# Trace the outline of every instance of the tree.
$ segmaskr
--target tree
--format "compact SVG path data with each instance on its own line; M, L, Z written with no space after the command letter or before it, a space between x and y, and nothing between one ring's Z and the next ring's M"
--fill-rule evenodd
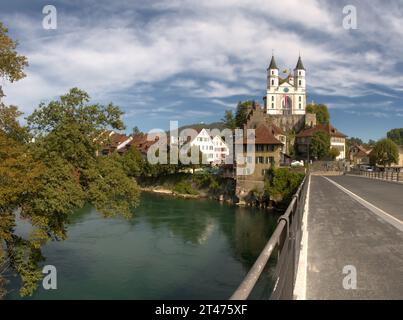
M284 207L287 207L293 195L296 191L303 180L304 174L299 173L290 171L288 168L275 168L272 166L265 177L264 188L265 196L270 199L276 201Z
M375 140L369 139L366 145L368 146L366 147L373 148L375 146L376 142Z
M224 124L225 128L227 128L233 130L237 127L235 118L233 114L232 110L226 110L224 116L225 117L221 120Z
M340 155L340 151L336 148L332 147L329 152L329 154L328 154L331 159L334 160Z
M310 155L315 158L319 160L323 159L329 154L330 146L330 137L327 133L319 131L312 136L309 146L310 150Z
M25 77L24 69L28 64L27 59L24 55L19 55L16 50L18 43L12 39L7 35L8 30L0 21L0 78L7 80L11 82L17 81Z
M250 101L239 102L237 106L235 117L235 122L237 127L241 128L246 122L247 121L247 117L254 102L249 100Z
M397 129L393 129L387 132L387 138L391 139L394 142L398 145L403 146L403 128L395 128Z
M142 134L141 130L136 126L135 126L132 131L133 132L133 136L134 135Z
M316 114L317 123L320 124L328 124L330 119L330 115L327 106L323 104L311 104L307 106L306 111L308 113L312 113Z
M370 157L371 161L374 165L378 164L385 167L389 166L393 163L398 163L399 159L399 152L398 147L395 142L390 139L386 138L378 141L371 152Z
M89 97L87 93L75 88L59 99L39 106L27 120L28 127L35 138L35 143L26 143L27 139L20 139L27 131L18 124L17 118L20 114L16 108L0 108L0 113L7 115L0 123L0 257L0 266L5 264L21 277L22 285L20 292L21 296L33 294L42 275L38 266L42 259L41 246L49 240L67 238L66 225L69 216L86 203L90 203L101 213L106 216L122 215L130 218L132 209L138 205L140 191L134 178L135 172L129 173L133 166L115 156L109 157L96 157L97 151L100 147L97 137L108 128L123 129L123 123L120 118L122 114L119 108L111 104L104 106L96 104L89 104ZM31 222L33 229L28 239L23 239L14 233L16 211Z

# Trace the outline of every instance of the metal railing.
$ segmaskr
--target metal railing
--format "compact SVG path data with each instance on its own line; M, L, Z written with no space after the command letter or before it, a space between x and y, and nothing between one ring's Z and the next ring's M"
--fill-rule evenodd
M263 250L241 284L231 297L230 300L246 300L250 295L269 260L273 256L276 260L273 279L275 283L269 298L274 300L283 299L293 299L293 292L296 278L300 249L301 239L302 235L301 228L303 213L307 190L307 181L309 174L307 174L292 199L286 211L278 220L277 226Z
M357 170L353 170L348 173L358 175L365 176L369 178L377 179L381 180L399 182L403 182L403 172L397 171L371 171Z

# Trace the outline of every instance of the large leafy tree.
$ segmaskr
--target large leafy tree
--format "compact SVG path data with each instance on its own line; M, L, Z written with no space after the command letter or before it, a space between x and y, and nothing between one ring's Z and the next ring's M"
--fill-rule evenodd
M8 30L0 21L0 78L13 82L21 79L25 76L24 69L28 64L26 57L17 53L16 48L18 43L12 39L8 35Z
M316 114L317 122L319 124L325 124L329 123L330 119L330 115L327 106L323 104L311 104L307 106L306 111L307 112Z
M236 129L237 125L236 124L235 118L233 113L232 110L226 110L224 116L225 117L221 120L224 124L225 128L231 129L232 130Z
M378 141L375 145L370 155L370 159L372 164L378 164L385 167L390 165L394 163L398 163L399 159L399 155L398 146L390 139L386 138Z
M310 156L319 160L323 159L327 156L328 156L330 148L330 137L327 133L319 131L312 136L309 146Z
M387 138L391 139L394 142L398 145L403 146L403 128L395 128L397 129L393 129L387 132Z
M15 217L18 213L17 209L21 207L25 199L29 197L35 192L39 185L38 179L44 167L35 160L24 144L28 139L28 131L19 125L17 118L22 114L13 106L6 106L1 100L5 96L0 85L0 299L6 294L5 286L6 282L2 274L11 267L20 274L23 286L21 290L23 294L30 290L33 284L39 279L40 275L37 269L37 264L41 257L39 251L28 241L23 239L14 233ZM25 76L24 68L27 64L27 57L18 54L16 50L17 42L9 37L7 28L0 22L0 79L12 82L19 80Z
M221 121L223 122L225 127L230 129L241 128L247 122L247 118L251 109L254 104L254 101L248 100L249 101L238 102L238 104L236 108L235 115L234 114L232 110L226 110L224 116L224 117Z
M245 123L246 123L249 112L254 103L254 101L247 100L249 101L239 102L236 109L235 119L236 125L236 126L241 128Z

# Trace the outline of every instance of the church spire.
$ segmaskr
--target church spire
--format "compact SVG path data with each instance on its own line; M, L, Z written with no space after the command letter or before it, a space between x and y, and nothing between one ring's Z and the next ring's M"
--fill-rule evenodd
M277 69L278 71L278 68L275 61L274 55L272 55L271 61L268 69Z
M302 62L301 56L299 55L298 61L296 66L295 69L300 70L305 70L305 69Z

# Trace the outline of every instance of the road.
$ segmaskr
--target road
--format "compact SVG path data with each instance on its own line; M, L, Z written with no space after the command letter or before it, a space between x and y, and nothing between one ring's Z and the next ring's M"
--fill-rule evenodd
M311 176L307 222L307 261L305 299L403 299L403 185L351 176L339 176L333 177ZM343 280L354 287L351 281L355 269L357 277L356 289L344 289Z

